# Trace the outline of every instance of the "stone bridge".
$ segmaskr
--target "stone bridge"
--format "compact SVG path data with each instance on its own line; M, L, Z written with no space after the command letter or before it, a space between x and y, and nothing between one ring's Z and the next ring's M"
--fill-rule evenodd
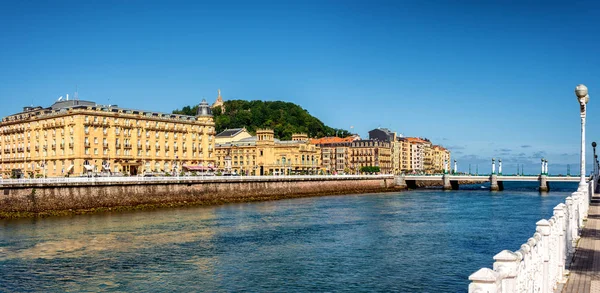
M406 175L396 177L396 185L401 186L405 186L409 188L416 188L416 181L435 181L442 182L445 190L459 190L459 182L471 182L476 183L484 181L490 182L490 190L495 191L502 191L504 188L503 183L507 181L523 182L534 181L539 181L539 190L543 192L548 191L550 182L579 182L581 177L557 176L542 175L530 176L504 175L491 174L493 175L456 175L444 174L442 175Z

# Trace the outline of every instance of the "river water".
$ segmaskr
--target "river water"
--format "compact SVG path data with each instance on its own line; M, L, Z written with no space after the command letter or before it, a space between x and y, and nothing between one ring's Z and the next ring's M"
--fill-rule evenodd
M506 184L506 191L493 193L476 186L460 186L471 190L452 191L424 190L390 193L319 197L206 207L196 207L125 213L109 213L38 219L0 220L0 292L149 292L409 292L467 292L469 275L481 267L492 267L492 256L504 249L516 250L535 232L535 221L552 216L552 209L578 187L576 183L553 184L553 191L541 196L536 190L536 184Z

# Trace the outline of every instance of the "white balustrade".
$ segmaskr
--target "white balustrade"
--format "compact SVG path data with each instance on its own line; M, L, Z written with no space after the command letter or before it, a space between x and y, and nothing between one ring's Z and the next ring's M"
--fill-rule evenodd
M536 223L536 231L532 237L515 252L504 250L494 256L493 269L483 268L469 276L470 283L468 289L470 293L497 293L520 292L533 292L550 293L555 291L559 283L566 283L566 264L573 254L583 226L583 221L587 214L597 175L596 173L588 183L588 187L582 191L573 192L563 203L558 204L553 211L553 216L547 220L543 219Z
M70 184L93 183L115 183L138 182L192 182L215 181L240 181L279 180L283 179L292 181L297 180L319 180L317 179L332 180L371 179L393 179L395 175L286 175L264 176L209 176L199 175L197 176L172 176L150 177L137 176L127 177L65 177L47 178L25 179L0 179L0 186L8 187L12 185L37 184Z

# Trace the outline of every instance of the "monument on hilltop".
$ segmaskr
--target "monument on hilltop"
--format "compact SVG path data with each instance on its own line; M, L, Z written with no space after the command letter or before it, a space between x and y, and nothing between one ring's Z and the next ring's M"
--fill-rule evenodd
M211 109L214 109L216 107L221 107L221 113L224 113L225 111L224 103L222 98L220 89L218 89L218 96L216 100L211 107Z

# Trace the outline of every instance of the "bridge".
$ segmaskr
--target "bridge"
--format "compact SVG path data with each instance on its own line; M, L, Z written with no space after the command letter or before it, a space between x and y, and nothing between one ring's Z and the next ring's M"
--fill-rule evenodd
M549 182L580 182L580 176L569 177L571 176L551 176L543 174L539 175L520 176L516 175L501 175L497 174L485 175L459 175L441 174L439 175L403 175L398 177L396 184L401 186L405 186L409 188L416 188L416 181L432 181L443 182L443 188L446 190L459 190L459 182L470 182L475 183L486 182L490 182L490 190L495 191L502 191L504 187L503 183L508 181L521 182L528 182L539 181L539 190L543 192L549 191Z

